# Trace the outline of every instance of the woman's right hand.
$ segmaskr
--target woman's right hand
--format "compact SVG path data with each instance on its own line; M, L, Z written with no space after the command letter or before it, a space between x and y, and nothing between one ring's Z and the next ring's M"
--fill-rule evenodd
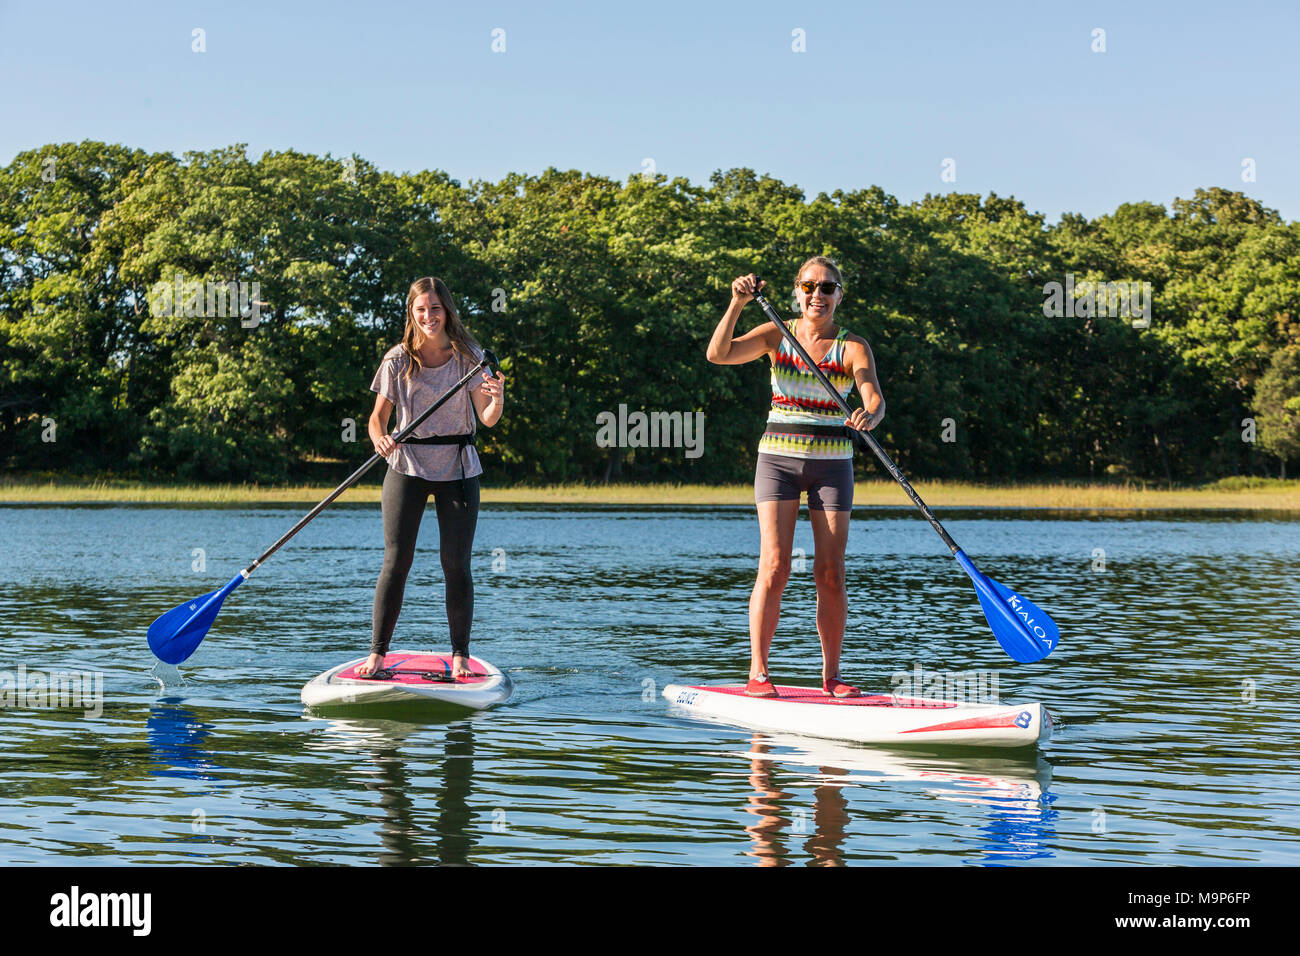
M382 457L386 458L391 455L396 446L396 444L390 435L386 434L381 436L378 440L374 442L374 449Z
M746 303L753 299L756 292L761 291L767 282L758 279L756 275L751 274L734 279L731 287L734 300Z

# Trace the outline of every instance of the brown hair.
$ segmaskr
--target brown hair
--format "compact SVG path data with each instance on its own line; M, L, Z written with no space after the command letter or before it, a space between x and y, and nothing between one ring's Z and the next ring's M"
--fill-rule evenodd
M813 256L808 259L801 265L796 273L795 282L797 282L804 269L811 265L816 265L824 267L833 273L837 282L843 287L843 277L837 264L831 259L825 256Z
M459 359L477 363L479 346L464 326L449 289L439 277L424 277L413 281L407 295L405 328L400 345L409 360L403 374L408 379L422 367L416 347L416 340L421 333L414 319L413 309L415 301L423 294L435 295L446 313L445 328L452 343L454 355Z

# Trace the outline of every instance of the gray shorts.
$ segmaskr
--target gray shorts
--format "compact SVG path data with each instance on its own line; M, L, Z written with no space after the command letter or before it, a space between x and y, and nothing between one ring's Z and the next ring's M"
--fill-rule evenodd
M755 502L779 500L799 500L802 493L806 492L809 510L851 511L854 491L853 459L806 459L763 453L758 453L755 477Z

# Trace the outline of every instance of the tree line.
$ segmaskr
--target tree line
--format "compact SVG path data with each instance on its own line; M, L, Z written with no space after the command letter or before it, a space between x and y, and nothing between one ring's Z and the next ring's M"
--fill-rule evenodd
M640 480L749 481L768 402L767 363L718 368L703 357L735 276L755 271L770 282L773 301L787 306L796 268L811 254L831 255L844 271L846 296L836 318L872 344L889 409L877 436L910 476L992 481L1117 476L1184 482L1238 474L1281 474L1300 454L1300 227L1240 192L1211 187L1172 204L1128 203L1095 220L1068 213L1053 225L1013 198L951 193L904 204L877 187L807 197L799 188L745 168L716 172L706 187L660 175L614 179L560 170L462 184L440 171L392 174L357 158L270 151L254 162L242 146L176 156L84 141L25 151L0 172L0 455L6 471L197 480L286 480L323 466L343 473L370 452L363 425L374 399L368 387L381 356L402 334L407 286L417 277L436 274L448 282L470 331L501 358L508 383L506 416L479 443L492 482ZM601 420L638 413L702 417L702 446L694 450L597 440ZM762 319L752 306L738 325L744 331Z

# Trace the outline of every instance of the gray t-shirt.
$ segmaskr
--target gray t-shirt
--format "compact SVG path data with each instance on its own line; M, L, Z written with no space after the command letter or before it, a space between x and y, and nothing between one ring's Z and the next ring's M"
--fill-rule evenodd
M370 388L393 403L396 411L396 431L403 429L465 375L473 366L455 354L444 364L435 368L423 367L408 378L403 375L410 361L399 343L386 353ZM483 474L480 461L473 445L459 449L454 445L428 445L400 443L386 460L391 468L399 473L432 481L455 481L463 476L467 478ZM481 389L484 380L477 376L455 394L415 430L414 437L473 433L476 429L476 417L469 392ZM475 361L483 356L481 351L475 349Z

